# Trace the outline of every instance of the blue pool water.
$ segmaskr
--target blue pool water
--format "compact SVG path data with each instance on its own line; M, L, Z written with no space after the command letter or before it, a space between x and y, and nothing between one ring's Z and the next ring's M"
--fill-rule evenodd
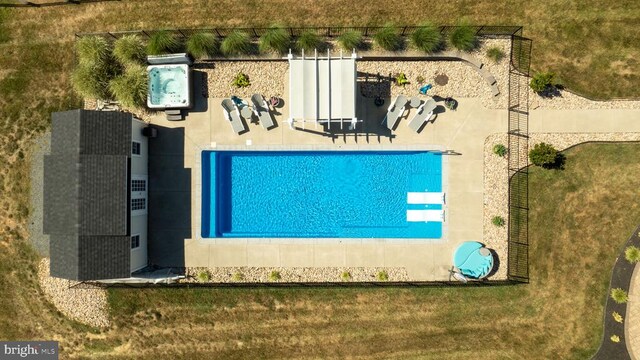
M443 224L436 222L406 222L406 209L440 209L441 205L407 205L407 192L428 191L438 192L442 190L442 158L440 154L422 151L349 152L339 151L202 151L202 236L206 238L227 237L275 237L374 238L441 238Z

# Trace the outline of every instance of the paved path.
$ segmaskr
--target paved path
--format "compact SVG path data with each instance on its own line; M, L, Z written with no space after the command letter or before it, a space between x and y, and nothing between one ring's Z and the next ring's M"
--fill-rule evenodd
M629 301L627 305L626 333L627 345L629 353L632 359L640 359L640 265L636 265L631 282L629 296Z
M580 133L603 132L640 132L640 109L597 109L593 110L534 110L530 111L529 124L529 132L557 132Z

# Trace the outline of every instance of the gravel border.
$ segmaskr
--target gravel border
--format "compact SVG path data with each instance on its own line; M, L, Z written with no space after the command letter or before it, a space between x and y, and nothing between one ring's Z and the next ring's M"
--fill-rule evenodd
M108 327L111 325L108 314L108 308L107 293L105 289L97 288L71 288L69 287L78 284L78 282L52 277L49 274L49 258L43 258L38 267L38 277L40 286L48 300L61 312L68 317L79 322L92 326L100 328Z
M411 281L404 268L379 267L370 268L360 267L308 267L294 268L272 267L220 267L214 268L194 267L185 269L186 278L180 282L195 283L262 283L313 282L335 283L340 282L369 282L378 281L378 274L385 271L388 276L387 281L398 282ZM198 275L203 272L209 273L209 281L198 281ZM269 278L272 272L278 272L280 280L273 280ZM349 272L350 278L342 279L342 273Z
M49 257L49 235L43 234L43 188L44 166L44 155L49 154L51 150L51 132L47 131L35 139L31 147L30 162L30 204L29 221L27 225L29 236L29 240L38 253L42 256Z

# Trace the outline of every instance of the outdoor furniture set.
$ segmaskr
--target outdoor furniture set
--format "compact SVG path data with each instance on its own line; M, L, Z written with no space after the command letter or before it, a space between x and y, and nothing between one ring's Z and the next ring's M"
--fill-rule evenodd
M430 96L424 103L419 97L413 97L410 99L403 95L398 95L391 103L383 120L383 124L385 124L389 130L393 130L405 111L407 104L412 108L417 108L417 112L409 122L408 125L413 131L418 132L421 127L431 118L437 105L435 100Z
M275 126L271 113L269 105L262 95L258 94L254 94L251 98L251 106L246 101L234 96L230 98L223 99L221 104L223 109L223 114L226 120L231 124L232 128L236 134L240 134L248 130L244 121L243 118L250 121L252 114L255 115L262 127L267 130Z

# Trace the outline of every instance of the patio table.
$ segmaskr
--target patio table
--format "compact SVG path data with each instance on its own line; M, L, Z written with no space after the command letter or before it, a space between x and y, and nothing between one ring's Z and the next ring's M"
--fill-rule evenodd
M420 98L416 96L415 96L410 99L410 107L414 108L418 108L421 104L422 102Z

